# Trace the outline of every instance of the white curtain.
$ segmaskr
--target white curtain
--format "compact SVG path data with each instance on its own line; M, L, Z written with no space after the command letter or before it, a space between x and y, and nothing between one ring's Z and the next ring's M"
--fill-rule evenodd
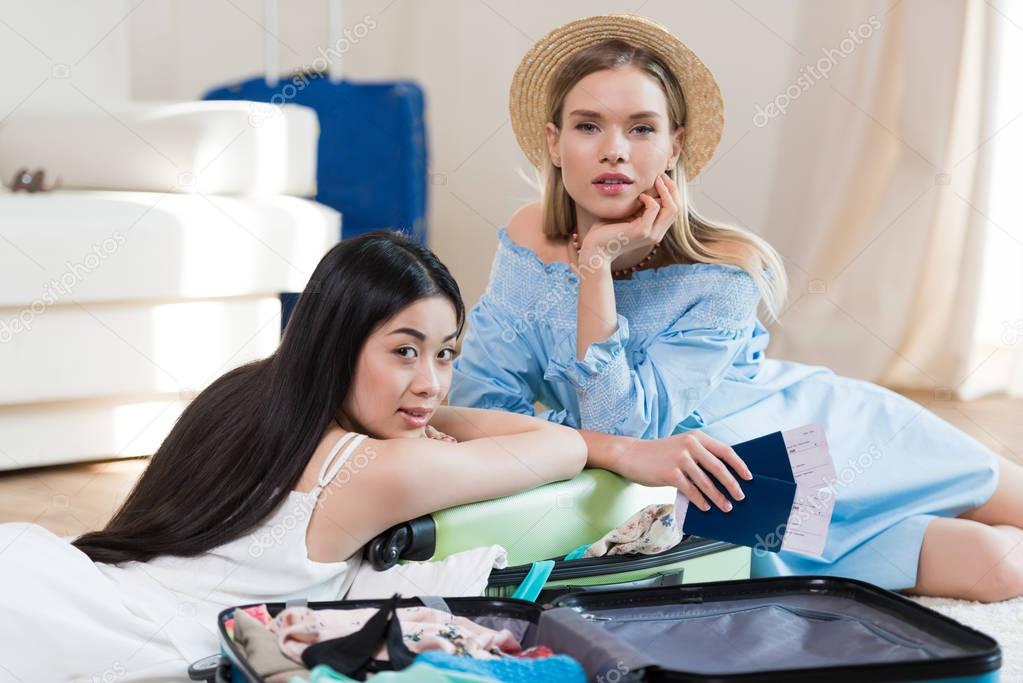
M991 29L990 53L995 57L992 70L992 111L986 122L983 145L977 154L983 180L978 186L973 216L976 230L986 237L981 262L978 317L972 331L970 373L959 390L966 399L993 393L1023 396L1023 190L1023 93L1018 79L1023 67L1023 4L993 1L987 8Z
M829 5L826 12L804 3L799 30L813 36L837 36L830 52L804 56L807 65L830 53L836 73L816 80L784 114L781 151L774 169L773 231L765 236L783 252L794 287L781 324L773 327L770 355L829 365L841 373L899 388L928 388L943 396L967 399L995 391L1021 392L1023 230L1019 202L1020 133L1013 130L1013 118L1023 107L1010 83L1014 71L1007 63L1019 57L1018 38L1006 34L1021 29L1004 8L978 0L906 0L894 3ZM859 33L859 42L841 42L848 31Z

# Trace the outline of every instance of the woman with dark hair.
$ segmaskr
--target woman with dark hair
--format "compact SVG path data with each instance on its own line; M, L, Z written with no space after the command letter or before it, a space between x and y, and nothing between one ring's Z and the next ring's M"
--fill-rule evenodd
M394 232L377 232L341 242L321 260L294 311L277 352L231 371L214 381L185 410L128 497L104 529L83 535L70 544L35 524L0 524L0 583L4 592L0 639L2 670L21 680L165 680L184 677L186 663L216 650L215 615L227 606L302 597L311 600L340 599L350 587L362 547L378 533L399 522L455 505L493 498L574 476L586 463L586 444L574 430L520 414L444 406L465 311L456 282L431 252Z

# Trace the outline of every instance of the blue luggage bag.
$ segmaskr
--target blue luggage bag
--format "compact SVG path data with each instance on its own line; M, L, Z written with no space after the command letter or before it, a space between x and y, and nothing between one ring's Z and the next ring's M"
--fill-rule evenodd
M282 101L310 107L318 113L320 131L318 146L316 200L337 210L342 214L344 237L352 237L376 229L401 229L420 244L426 244L427 154L423 91L416 83L408 81L371 83L335 82L324 72L301 71L272 84L263 77L252 78L213 89L202 96L208 100L246 100L265 103ZM283 96L285 92L295 94L289 99Z
M278 76L277 29L277 0L264 0L264 75L216 87L201 96L207 100L243 100L263 104L252 113L255 118L272 115L271 106L290 103L310 107L317 112L319 124L316 200L339 211L342 216L342 237L351 237L379 229L400 229L420 244L427 245L428 233L426 220L428 159L424 92L411 80L371 83L342 80L341 59L345 49L327 50L328 70L301 69L283 78ZM331 0L328 45L338 49L344 40L341 29L341 0ZM282 332L299 295L295 293L282 293Z

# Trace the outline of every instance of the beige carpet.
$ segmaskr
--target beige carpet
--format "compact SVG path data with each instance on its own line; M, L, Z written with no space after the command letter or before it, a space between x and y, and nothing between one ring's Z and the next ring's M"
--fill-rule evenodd
M921 597L912 599L922 605L939 612L959 622L982 632L998 641L1001 646L1003 659L1002 674L1001 680L1005 683L1023 683L1023 598L988 604L954 599Z

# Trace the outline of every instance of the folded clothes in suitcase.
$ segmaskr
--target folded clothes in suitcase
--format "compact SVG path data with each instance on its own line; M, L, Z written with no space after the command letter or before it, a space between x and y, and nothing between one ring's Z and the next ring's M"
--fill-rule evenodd
M555 560L554 568L546 583L544 597L581 587L666 585L750 578L751 548L689 536L671 550L655 555L614 556L573 560L561 559L573 550L596 541L646 505L675 502L676 488L639 486L603 469L588 469L573 478L502 498L451 508L398 525L377 536L366 548L366 559L378 570L386 570L401 561L437 561L467 549L496 544L507 549L509 567L492 571L486 595L497 597L510 596L527 574L533 562Z
M789 682L794 681L926 681L948 683L997 682L1001 661L1000 646L991 638L898 595L863 582L829 577L785 577L618 591L570 593L544 606L514 599L450 598L441 602L450 612L491 628L508 628L525 648L540 645L578 660L590 681L708 682L713 681ZM219 614L219 631L225 657L218 668L193 672L196 680L262 681L224 626L234 613L233 608ZM310 603L313 610L381 607L387 600ZM266 606L276 616L285 606L280 603ZM403 600L399 606L419 605L419 599Z

